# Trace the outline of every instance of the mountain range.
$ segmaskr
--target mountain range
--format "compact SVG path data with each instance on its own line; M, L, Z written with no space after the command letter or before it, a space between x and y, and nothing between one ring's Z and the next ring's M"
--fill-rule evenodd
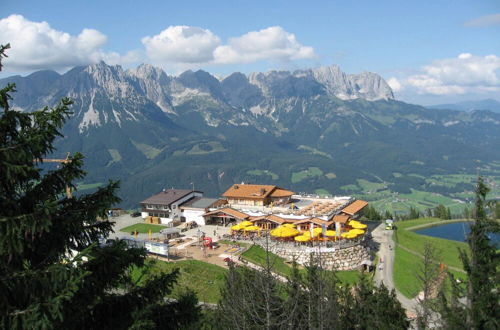
M463 111L487 110L494 112L500 113L500 102L496 100L492 99L483 99L485 100L468 101L464 101L456 103L448 104L443 104L427 106L427 108L432 109L447 109Z
M348 194L356 191L351 185L359 180L383 182L396 192L408 192L411 187L433 190L422 178L429 175L452 173L476 173L478 166L485 170L500 159L500 114L487 111L462 112L453 110L435 110L395 100L391 89L382 77L374 73L346 74L337 66L293 71L273 71L249 74L235 73L220 79L204 71L187 71L177 76L168 75L160 69L147 64L128 70L102 63L75 68L61 75L52 71L39 71L25 77L13 76L0 80L0 87L9 82L16 83L18 92L14 95L13 106L20 111L30 111L55 104L63 97L68 96L74 101L72 114L63 130L64 137L58 141L55 157L78 151L86 156L85 164L88 175L81 188L99 185L111 178L122 180L122 207L137 207L138 202L166 187L189 188L191 184L208 195L217 196L236 181L275 184L297 191Z

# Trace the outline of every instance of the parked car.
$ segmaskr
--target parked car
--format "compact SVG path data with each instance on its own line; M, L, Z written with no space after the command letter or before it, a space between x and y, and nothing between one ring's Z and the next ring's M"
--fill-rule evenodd
M133 212L131 215L131 217L138 217L142 214L139 212Z

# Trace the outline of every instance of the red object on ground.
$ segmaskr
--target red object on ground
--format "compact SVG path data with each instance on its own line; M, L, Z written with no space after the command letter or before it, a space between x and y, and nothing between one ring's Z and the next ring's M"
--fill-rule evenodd
M212 249L212 238L210 237L205 237L203 238L204 244L203 242L204 246L211 248L209 249Z

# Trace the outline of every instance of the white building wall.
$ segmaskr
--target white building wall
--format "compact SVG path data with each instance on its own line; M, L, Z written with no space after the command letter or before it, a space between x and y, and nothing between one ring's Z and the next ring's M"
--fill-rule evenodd
M165 218L161 217L160 220L161 224L165 224L165 225L173 221L171 218Z
M194 197L201 197L203 196L202 193L195 192L191 192L191 193L180 199L171 204L171 208L172 212L171 216L173 220L177 214L178 217L180 221L180 217L183 216L182 211L179 207L179 205L189 200ZM175 205L175 209L174 207Z
M144 219L148 216L149 216L149 213L147 212L141 212L141 216L143 220Z
M183 214L183 215L186 219L186 223L187 222L195 221L199 226L204 226L205 224L205 220L202 215L206 212L203 210L194 210L184 209Z

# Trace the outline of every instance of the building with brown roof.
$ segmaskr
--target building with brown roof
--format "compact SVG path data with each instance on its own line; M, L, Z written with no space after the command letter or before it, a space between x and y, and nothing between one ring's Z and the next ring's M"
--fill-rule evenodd
M294 192L272 185L265 185L247 184L241 183L243 184L235 184L228 189L223 195L228 201L229 205L267 206L271 204L276 205L281 205L289 203Z
M229 207L225 207L223 208L208 212L203 215L206 224L215 224L224 226L231 223L238 223L245 220L247 220L251 217L245 213L239 211Z
M363 200L356 200L344 208L343 208L341 212L352 217L353 218L357 219L358 218L362 215L362 211L368 204L369 203Z
M255 226L256 225L265 230L271 230L279 226L280 225L287 223L291 223L295 222L293 220L285 219L276 215L271 214L271 215L262 216L258 217L252 217L249 221L253 222Z

